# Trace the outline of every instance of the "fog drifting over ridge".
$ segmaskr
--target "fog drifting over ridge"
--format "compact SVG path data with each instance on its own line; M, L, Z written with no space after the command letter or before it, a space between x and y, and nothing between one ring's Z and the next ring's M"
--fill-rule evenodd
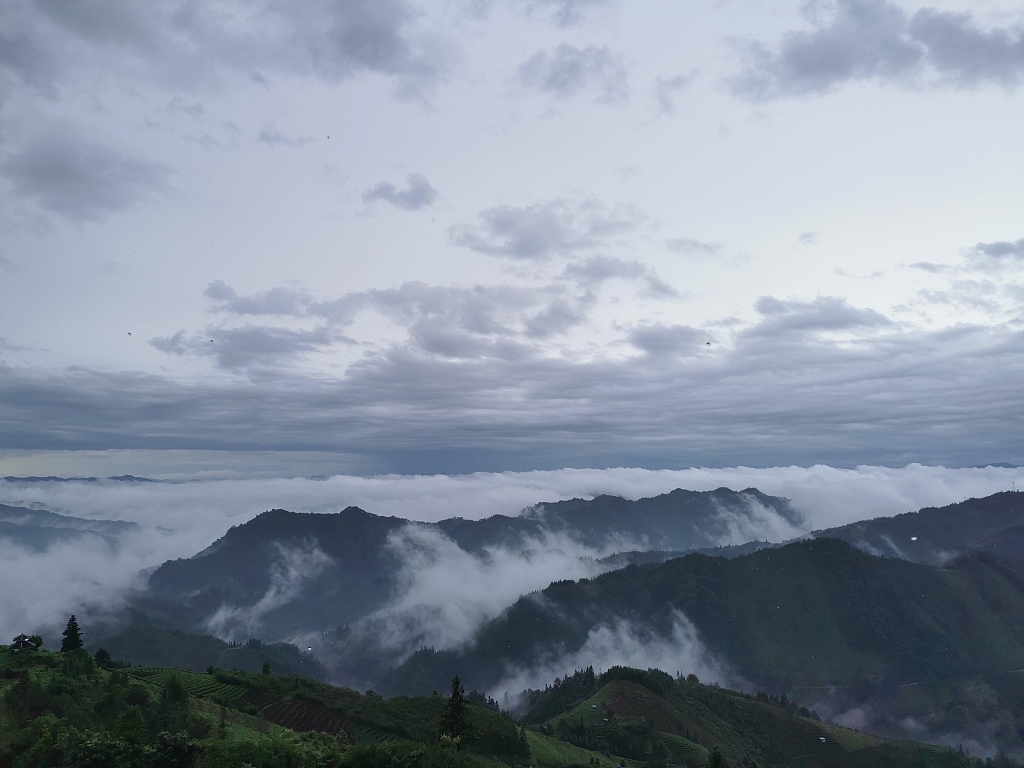
M513 515L538 502L611 493L633 499L665 493L674 489L709 490L724 486L739 490L753 486L766 493L788 497L814 530L868 518L898 514L929 506L939 506L1008 489L1013 482L1024 483L1024 469L991 467L950 469L913 464L902 468L866 467L839 469L825 466L801 467L658 470L630 468L460 475L360 477L338 476L323 480L293 479L223 480L184 483L68 482L0 483L0 503L27 506L36 503L54 511L83 517L127 520L143 524L143 530L127 535L116 548L101 540L52 547L44 553L29 552L0 539L0 577L7 588L0 599L0 632L16 633L28 628L56 622L98 596L106 606L140 583L139 571L173 558L189 557L205 548L233 525L241 525L269 507L328 514L354 504L372 513L428 522L456 516L478 519L496 514ZM762 531L749 523L730 533L730 544L740 534L756 539L779 540L778 522L765 517Z

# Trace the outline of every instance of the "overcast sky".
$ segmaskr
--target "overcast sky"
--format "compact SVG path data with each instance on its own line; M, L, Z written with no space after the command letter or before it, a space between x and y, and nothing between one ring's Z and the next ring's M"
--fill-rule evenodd
M620 466L639 467L1024 463L1024 11L1012 0L938 1L923 5L872 0L669 3L646 0L232 0L197 4L183 0L0 0L0 474L288 474L465 472Z

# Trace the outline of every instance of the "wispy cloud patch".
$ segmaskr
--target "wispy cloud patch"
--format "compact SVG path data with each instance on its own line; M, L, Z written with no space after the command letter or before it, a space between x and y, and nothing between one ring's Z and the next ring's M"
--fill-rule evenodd
M556 199L520 207L500 206L484 210L480 214L481 223L477 226L461 225L453 227L448 234L453 243L488 255L527 260L542 261L557 255L570 255L583 250L596 248L611 238L631 231L638 225L640 217L636 211L624 207L610 208L595 198L579 200Z
M406 188L400 189L390 182L381 182L365 192L362 197L363 201L368 203L377 200L381 200L401 209L409 211L419 210L433 204L438 199L438 192L423 175L414 173L406 177Z
M621 56L614 53L606 46L588 46L581 48L566 44L561 44L551 51L539 51L522 63L517 72L520 81L523 85L549 95L561 98L571 98L583 93L589 93L598 104L615 104L628 101L630 94L627 72Z
M296 136L286 134L274 128L265 128L260 131L257 138L259 142L273 148L277 147L298 148L311 144L314 140L311 136L302 135Z

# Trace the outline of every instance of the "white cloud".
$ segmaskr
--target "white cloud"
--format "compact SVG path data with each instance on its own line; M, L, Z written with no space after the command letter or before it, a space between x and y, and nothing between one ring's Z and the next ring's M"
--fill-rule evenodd
M351 504L376 514L433 522L456 515L476 519L496 514L512 515L538 502L611 493L634 499L664 493L679 487L697 490L756 487L764 492L791 498L810 529L826 528L876 516L889 516L1007 490L1013 481L1024 487L1024 470L1003 468L957 469L911 465L904 468L865 467L842 469L823 466L668 470L618 469L460 475L363 477L337 476L322 480L276 478L175 483L77 482L12 483L0 480L0 502L18 506L39 503L54 511L86 517L130 520L146 527L114 549L100 543L54 547L44 553L29 553L1 542L0 581L10 586L0 598L0 631L12 636L28 627L54 622L96 600L105 606L116 605L122 593L139 585L139 572L173 558L190 557L235 526L272 507L311 512L336 512ZM456 644L505 602L558 578L586 577L594 567L577 559L589 553L559 538L531 543L528 568L522 572L523 553L497 550L481 558L454 550L443 538L411 530L395 541L396 549L409 559L402 587L392 606L395 618L438 644ZM746 538L779 540L795 532L773 516L756 514L747 520L733 520L726 544ZM443 585L454 597L446 604L435 591ZM288 591L279 587L265 599L272 601ZM285 567L280 583L287 586L292 571Z
M583 646L576 651L555 654L544 659L513 666L503 679L492 687L490 695L496 698L517 694L529 688L542 688L554 679L592 665L598 674L616 665L645 669L659 669L670 674L695 674L702 682L719 684L735 689L748 687L706 648L694 626L681 611L673 611L671 631L668 636L662 636L647 628L633 625L621 619L615 619L600 624L591 630Z
M464 551L440 532L412 525L390 535L387 546L400 564L395 595L387 604L354 627L354 633L371 639L398 664L422 646L439 650L458 650L470 642L478 630L524 594L542 589L555 580L591 577L609 569L595 562L597 558L610 554L613 548L600 551L584 547L565 535L548 535L540 539L525 539L520 547L492 547L477 555ZM637 542L620 542L613 550L638 548Z
M332 561L315 543L309 542L303 546L288 548L277 545L278 558L270 573L270 584L264 595L251 606L221 605L206 621L206 627L211 634L228 641L238 641L260 636L263 618L270 612L287 604L297 596L306 584L320 574Z

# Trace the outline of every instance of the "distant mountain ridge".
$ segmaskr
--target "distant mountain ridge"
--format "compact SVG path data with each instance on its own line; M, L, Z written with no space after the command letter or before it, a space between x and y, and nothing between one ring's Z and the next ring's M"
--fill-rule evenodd
M70 482L83 482L96 483L105 480L124 482L134 482L151 483L166 482L157 479L142 477L126 474L127 475L112 476L101 478L93 476L82 477L42 476L7 476L0 478L2 480L11 483Z
M981 498L974 498L942 507L930 507L890 517L875 518L821 531L812 532L811 536L841 539L873 554L886 555L921 563L940 564L959 554L970 551L988 552L1011 558L1024 558L1024 492L1005 491Z
M413 523L405 519L378 516L353 506L334 514L295 513L275 508L235 528L194 557L166 562L149 576L149 596L189 607L199 616L208 616L222 606L253 606L279 582L290 558L308 563L319 561L320 567L305 573L303 582L288 601L261 615L263 630L270 639L290 637L299 629L329 629L356 621L385 604L395 589L395 576L401 565L388 543L392 536L411 525L444 535L469 554L481 555L491 548L506 548L518 552L547 537L561 535L596 552L641 547L680 550L715 546L729 534L729 526L767 513L795 529L802 521L788 500L766 495L753 488L740 492L723 488L707 492L678 490L656 497L631 501L611 496L538 504L517 517L498 515L479 520L453 518L434 523Z
M115 544L121 535L141 528L134 522L79 518L34 508L12 506L0 504L0 539L6 539L39 552L56 543L75 541L90 537L99 537L111 544Z

